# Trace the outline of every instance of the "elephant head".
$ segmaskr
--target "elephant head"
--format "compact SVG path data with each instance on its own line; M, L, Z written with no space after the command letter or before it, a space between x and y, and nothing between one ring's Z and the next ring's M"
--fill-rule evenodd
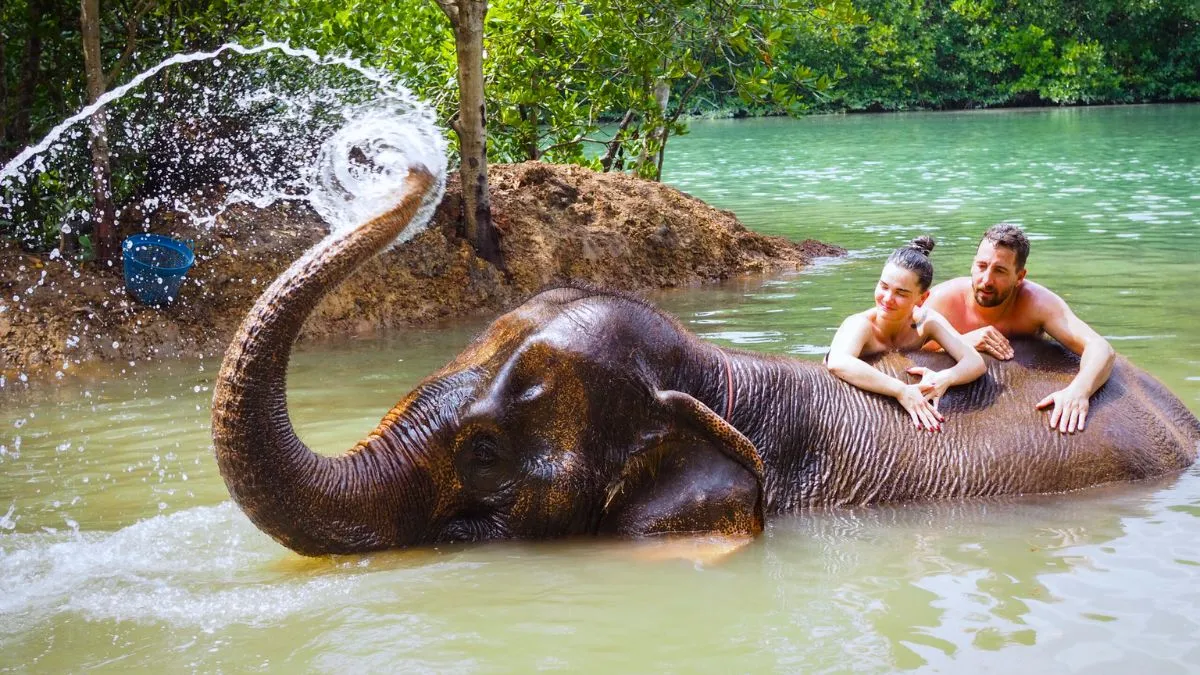
M494 322L463 353L404 397L363 440L339 458L315 454L297 438L286 412L286 371L291 347L307 314L326 292L391 241L408 225L433 179L426 171L413 169L398 207L350 232L325 239L282 274L252 308L228 350L214 391L213 434L219 468L232 496L256 525L287 547L304 554L343 553L440 542L517 538L546 538L598 533L635 536L674 533L754 534L763 524L763 461L752 443L703 401L722 407L730 394L720 352L685 333L673 319L633 298L575 288L547 290ZM686 388L678 380L684 373L716 373Z

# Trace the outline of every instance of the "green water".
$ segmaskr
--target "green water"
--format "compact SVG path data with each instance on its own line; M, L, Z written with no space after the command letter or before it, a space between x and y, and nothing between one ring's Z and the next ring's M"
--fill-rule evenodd
M762 538L722 559L699 561L657 547L615 542L504 544L310 560L293 556L259 533L230 502L212 459L207 415L216 361L129 365L124 373L0 388L0 671L384 671L884 672L914 668L942 671L1196 672L1200 654L1200 468L1161 480L1065 495L830 511L773 521ZM872 285L887 251L921 232L936 235L938 279L965 272L980 230L999 219L1022 223L1034 237L1030 276L1058 291L1120 351L1164 381L1197 412L1200 407L1200 333L1195 286L1200 279L1200 106L870 116L702 123L670 146L665 171L668 182L736 213L756 231L840 242L852 255L793 273L657 294L654 299L715 343L818 359L843 315L870 306ZM478 322L301 350L291 370L289 400L301 436L319 451L335 453L351 445L423 376L449 359L483 326Z

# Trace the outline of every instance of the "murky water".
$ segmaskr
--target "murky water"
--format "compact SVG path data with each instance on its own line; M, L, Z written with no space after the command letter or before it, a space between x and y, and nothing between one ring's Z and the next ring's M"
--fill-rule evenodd
M106 377L79 377L0 393L0 669L18 671L282 671L526 671L536 669L675 671L888 671L920 667L944 671L1197 672L1200 654L1200 467L1166 479L1066 495L832 511L773 521L765 536L737 552L696 562L698 551L606 542L488 545L309 560L290 554L263 535L230 503L211 456L207 411L217 361L136 365ZM1195 287L1200 280L1200 106L844 117L697 124L668 151L667 180L740 216L758 231L842 242L853 255L805 271L659 295L655 299L711 341L817 359L843 315L869 305L874 277L888 249L923 231L936 235L938 279L965 272L980 230L1001 219L1023 223L1035 237L1029 274L1066 296L1080 315L1200 412L1200 334ZM303 439L320 451L335 453L353 444L411 385L455 354L483 324L471 323L371 340L304 348L289 374L292 413Z

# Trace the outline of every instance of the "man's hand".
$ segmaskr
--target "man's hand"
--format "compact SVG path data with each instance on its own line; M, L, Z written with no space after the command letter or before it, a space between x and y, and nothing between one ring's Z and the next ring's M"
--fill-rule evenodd
M1053 409L1050 413L1049 430L1057 430L1062 433L1071 433L1084 430L1089 406L1089 396L1069 387L1055 392L1042 399L1036 406L1037 409L1045 409L1053 404Z
M977 351L989 354L998 359L1003 360L1011 359L1014 355L1013 349L1007 338L998 330L992 326L986 326L967 333L963 336L969 344L973 345Z
M932 431L940 430L941 422L945 420L929 400L934 389L933 385L922 383L905 385L897 399L910 415L917 428Z

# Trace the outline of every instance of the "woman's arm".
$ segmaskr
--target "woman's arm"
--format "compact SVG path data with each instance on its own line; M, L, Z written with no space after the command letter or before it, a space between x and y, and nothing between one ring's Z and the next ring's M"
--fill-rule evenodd
M864 362L859 357L870 335L870 325L866 316L860 313L851 316L844 320L835 335L826 359L826 364L831 373L850 384L865 390L893 397L907 410L917 428L940 429L941 416L927 399L934 386L923 383L907 384L880 371Z
M951 378L950 386L968 383L982 376L986 371L986 365L981 355L961 334L956 331L942 315L933 310L927 310L927 335L938 342L957 362L956 366L944 372Z
M949 355L956 359L957 363L954 367L940 371L935 371L921 367L910 368L907 372L921 377L923 382L934 386L934 406L949 387L968 383L983 375L986 370L986 365L981 355L936 311L928 308L924 322L924 337L937 341Z

